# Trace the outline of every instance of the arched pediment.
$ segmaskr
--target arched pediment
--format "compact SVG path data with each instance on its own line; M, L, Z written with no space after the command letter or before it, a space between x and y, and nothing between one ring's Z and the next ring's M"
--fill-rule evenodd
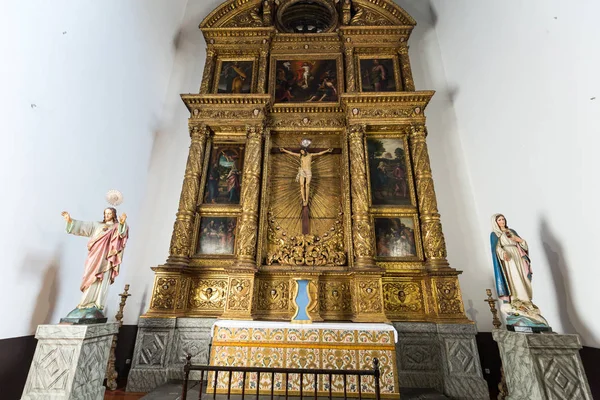
M200 28L241 28L264 27L276 25L274 19L278 17L277 8L286 6L290 3L298 3L305 0L227 0L212 12L200 23ZM337 9L340 15L349 6L351 10L349 25L356 26L413 26L417 23L406 11L390 0L312 0L312 3L321 2L330 7Z

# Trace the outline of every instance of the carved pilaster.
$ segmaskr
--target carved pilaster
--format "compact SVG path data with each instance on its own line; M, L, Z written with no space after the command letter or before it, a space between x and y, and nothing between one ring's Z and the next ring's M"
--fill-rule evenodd
M266 87L268 64L268 49L261 49L260 52L258 75L257 92L261 94L266 93Z
M238 224L236 262L234 266L235 269L256 269L256 249L258 229L258 215L261 171L262 167L262 158L263 136L265 129L263 126L247 126L247 136L242 184L241 206L243 211Z
M272 1L270 0L264 0L263 3L263 8L262 12L263 16L263 26L267 27L272 25L273 23L272 8Z
M417 193L420 217L421 232L424 250L427 266L434 268L443 267L448 267L446 247L445 240L440 219L440 214L438 213L437 202L431 170L430 163L426 141L426 133L424 125L411 125L410 145L416 180Z
M351 20L351 0L344 0L342 7L342 24L345 25L349 25Z
M252 307L254 287L255 278L254 273L237 273L229 275L227 298L225 307L225 311L221 317L223 319L241 319L245 320L252 319Z
M384 313L382 279L381 275L370 275L362 274L354 276L354 290L353 301L354 315L352 319L353 322L389 322Z
M356 89L355 68L354 57L354 47L345 47L345 55L346 77L346 92L354 92Z
M200 90L200 94L207 94L211 92L212 85L214 74L217 54L215 50L209 47L207 50L206 60L202 80Z
M171 240L169 257L166 264L184 265L188 264L191 250L194 225L194 219L197 201L200 189L200 178L207 137L210 131L206 125L190 126L191 143L187 162L177 215Z
M401 71L403 83L403 91L415 91L415 86L413 78L412 73L408 51L408 46L406 42L403 42L398 50L401 68Z
M364 124L358 124L350 127L349 134L350 161L351 169L352 218L353 224L352 228L355 260L355 267L374 267L374 233L369 214L369 207L367 183L365 151L364 146L364 138L366 127Z

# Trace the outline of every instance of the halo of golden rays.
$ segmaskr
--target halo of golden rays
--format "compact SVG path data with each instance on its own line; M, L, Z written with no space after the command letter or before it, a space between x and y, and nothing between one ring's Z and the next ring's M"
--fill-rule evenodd
M312 177L309 189L309 201L310 233L314 235L320 235L329 230L334 223L341 209L341 198L340 155L332 154L326 154L319 156L313 157L312 168ZM291 236L302 234L302 202L299 183L296 178L300 164L299 158L288 154L274 154L270 181L271 189L270 209L273 217L279 226Z

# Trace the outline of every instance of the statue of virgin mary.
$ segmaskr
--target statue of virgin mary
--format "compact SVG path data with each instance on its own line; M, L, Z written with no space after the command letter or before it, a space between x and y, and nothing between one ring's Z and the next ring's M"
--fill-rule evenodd
M519 236L515 230L509 228L503 214L493 214L492 219L492 231L490 235L491 250L494 269L496 289L499 297L502 301L501 310L505 315L507 326L519 326L548 328L548 323L542 316L537 306L532 301L532 273L527 242Z

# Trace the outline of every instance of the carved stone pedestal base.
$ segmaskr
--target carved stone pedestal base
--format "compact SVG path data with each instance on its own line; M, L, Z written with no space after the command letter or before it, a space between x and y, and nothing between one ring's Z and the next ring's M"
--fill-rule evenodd
M187 354L191 354L193 364L208 364L209 345L211 341L210 330L216 319L208 318L140 318L138 326L138 330L132 365L127 384L127 392L148 392L170 380L183 380L183 363ZM195 375L191 372L190 379L198 379Z
M473 324L448 324L393 322L399 336L396 348L399 382L400 388L431 388L443 393L450 398L463 399L489 399L488 385L483 378L475 339L476 329Z
M118 323L108 324L76 325L39 325L35 334L38 342L23 394L21 400L70 400L82 399L103 400L105 390L103 383L113 336L118 332Z
M494 340L498 343L508 389L508 400L523 400L528 399L551 400L589 400L593 399L582 364L579 353L582 346L578 335L540 334L527 334L495 329L493 333Z

